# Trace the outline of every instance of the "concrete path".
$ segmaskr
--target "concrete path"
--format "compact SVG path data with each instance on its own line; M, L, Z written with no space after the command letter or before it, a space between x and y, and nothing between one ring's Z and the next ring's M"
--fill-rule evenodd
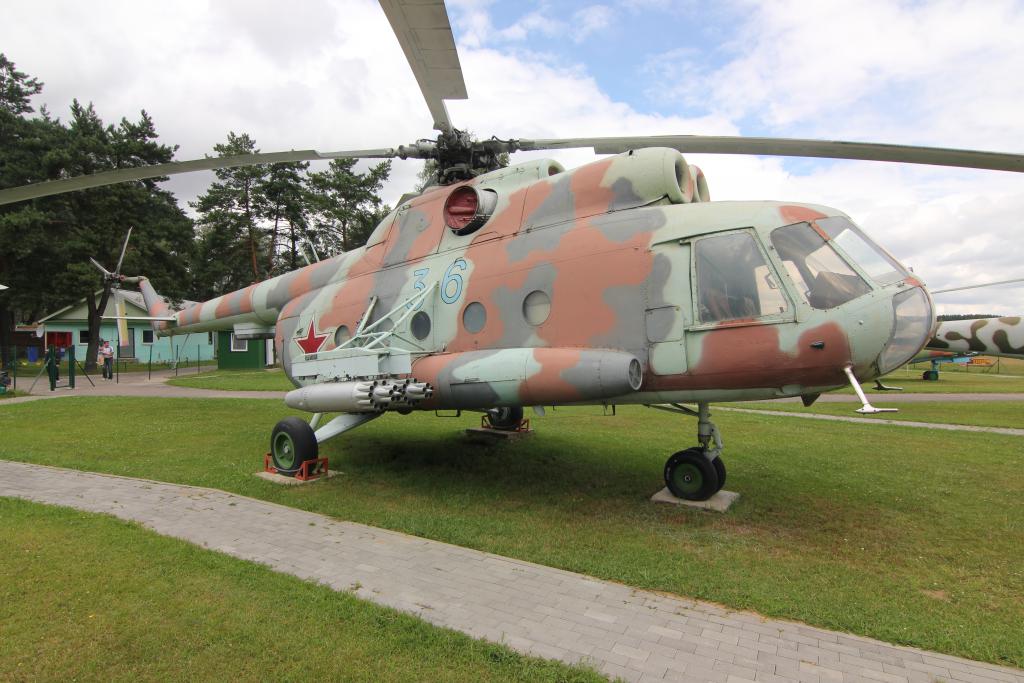
M786 411L780 411L738 408L715 405L712 410L754 414L834 421L863 424L879 424L953 431L983 432L1015 436L1024 436L1024 429L985 426L963 425L888 419L876 417L864 417L842 416Z
M981 663L724 609L715 605L643 591L565 571L353 523L213 490L12 462L0 460L0 495L71 507L136 521L156 531L342 590L350 590L362 598L420 616L432 623L505 644L519 651L568 662L586 661L606 674L632 681L675 680L726 683L799 681L803 683L931 683L937 680L968 683L1024 683L1024 671Z
M889 403L918 402L953 402L976 401L1024 401L1024 393L921 393L879 392L866 390L866 393L873 404L883 405ZM825 403L849 403L860 404L859 399L853 394L827 393L818 397L818 402ZM800 402L800 398L776 399L787 402Z
M174 371L163 370L154 372L151 379L146 372L122 373L117 380L104 380L100 375L92 376L93 384L83 377L76 378L76 386L74 390L64 387L51 392L43 379L38 382L32 395L17 397L0 401L0 406L45 399L85 396L171 397L186 398L241 398L274 399L282 401L286 392L264 391L229 391L202 389L170 385L165 382L175 377ZM19 377L19 391L25 391L31 386L31 382ZM183 378L196 374L193 370L180 372L178 377Z

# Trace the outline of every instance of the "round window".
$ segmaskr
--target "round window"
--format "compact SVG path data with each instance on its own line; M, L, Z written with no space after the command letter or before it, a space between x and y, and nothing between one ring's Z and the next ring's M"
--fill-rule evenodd
M545 292L540 290L535 290L527 295L523 302L523 314L524 318L530 325L537 326L545 322L548 318L550 314L551 302L549 295Z
M335 347L340 346L350 339L350 334L349 329L344 325L340 325L336 330L334 337Z
M424 340L429 336L431 329L431 321L429 315L423 311L418 311L412 318L410 322L410 329L414 337L418 340Z
M476 302L472 302L464 309L463 316L463 324L466 331L474 334L480 332L484 327L486 323L486 310L482 303Z

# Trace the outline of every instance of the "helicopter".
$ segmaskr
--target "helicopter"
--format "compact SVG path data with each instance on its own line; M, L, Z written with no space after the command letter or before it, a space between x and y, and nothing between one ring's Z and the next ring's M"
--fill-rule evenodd
M286 405L312 414L310 420L285 417L271 430L270 451L276 470L292 475L318 456L320 444L389 413L431 410L482 411L493 429L514 430L522 423L524 407L639 404L697 418L697 444L668 456L663 472L666 487L678 498L706 501L726 484L723 437L711 418L711 403L797 397L810 406L821 393L852 385L862 401L861 413L877 413L859 386L906 363L933 340L936 324L932 298L924 283L835 207L779 201L710 201L708 178L683 153L753 154L871 160L1024 172L1024 155L859 142L682 135L545 139L476 139L453 125L444 101L469 97L443 0L380 0L425 99L437 136L392 148L324 152L300 150L201 159L111 171L0 190L0 205L104 185L195 171L268 163L349 158L427 159L436 167L435 185L402 199L362 247L175 312L144 277L104 276L139 285L156 335L231 330L238 339L272 339L284 370L296 388L285 396ZM587 147L606 157L570 170L547 158L502 166L507 153Z

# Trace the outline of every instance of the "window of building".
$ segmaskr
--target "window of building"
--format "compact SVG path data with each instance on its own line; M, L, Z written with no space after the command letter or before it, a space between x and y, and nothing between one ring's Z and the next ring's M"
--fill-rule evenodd
M825 238L807 222L778 228L771 233L771 241L803 298L813 307L819 309L833 308L869 292L872 287L848 265Z
M85 330L79 330L78 336L79 338L78 344L88 344L90 340L90 336L89 332L86 328Z
M698 318L701 323L760 318L785 313L789 307L787 299L772 269L766 261L753 236L745 231L701 239L695 243L698 307Z
M233 332L230 335L230 350L233 352L248 352L248 340L238 339Z
M142 344L152 344L154 340L154 332L151 330L142 330Z

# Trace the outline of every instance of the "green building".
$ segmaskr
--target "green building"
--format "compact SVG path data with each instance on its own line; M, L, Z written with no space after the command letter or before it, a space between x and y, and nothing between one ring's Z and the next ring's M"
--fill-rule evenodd
M219 331L217 341L217 349L218 369L243 369L250 368L261 369L274 364L274 351L272 339L238 339L233 332Z

